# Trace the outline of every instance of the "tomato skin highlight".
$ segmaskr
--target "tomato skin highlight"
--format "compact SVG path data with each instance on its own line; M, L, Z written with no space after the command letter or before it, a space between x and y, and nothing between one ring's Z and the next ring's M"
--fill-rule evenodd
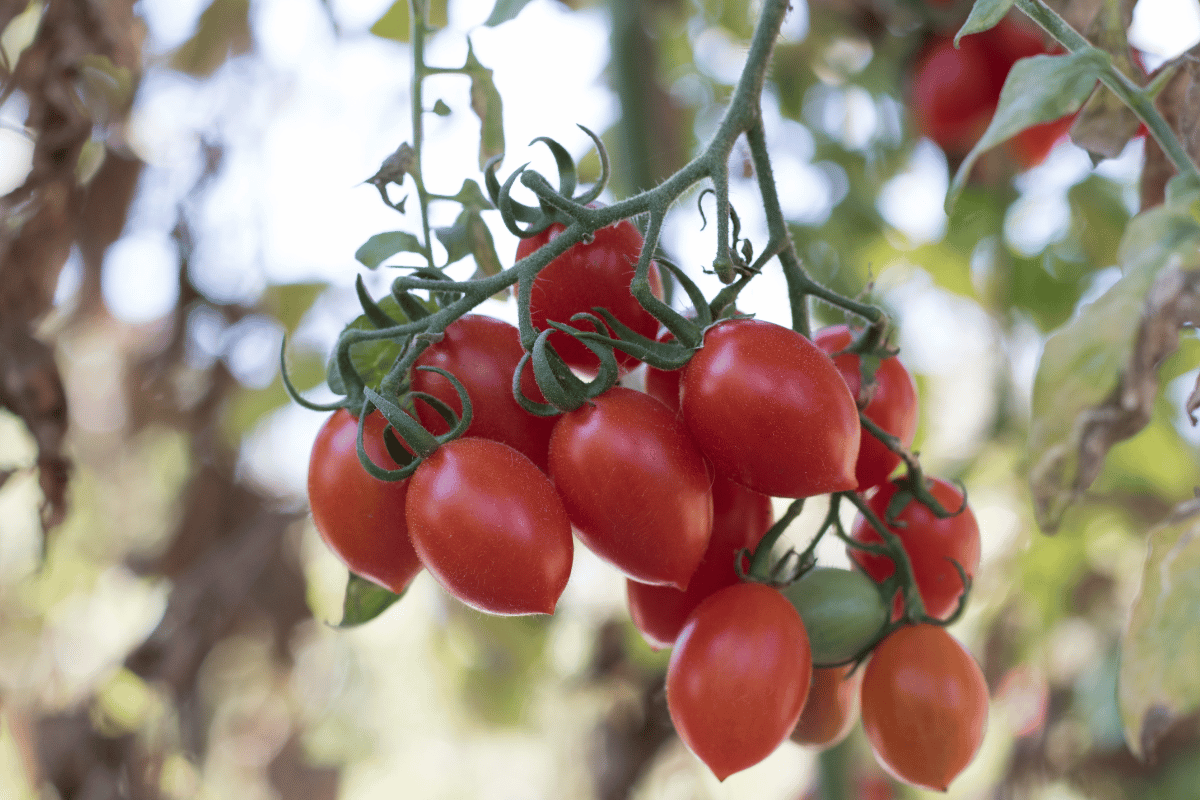
M719 323L706 331L703 344L685 368L681 383L680 407L683 418L696 443L720 473L752 490L775 497L799 498L856 488L854 471L862 433L855 402L831 359L808 339L790 329L754 319L736 319Z
M982 672L972 655L943 628L931 625L917 625L898 629L877 646L866 668L861 689L861 714L864 731L880 765L899 781L938 791L946 791L951 781L971 762L980 747L986 728L989 703L988 691Z
M672 651L666 681L668 707L675 728L684 742L721 780L766 758L788 737L801 715L813 673L806 632L798 613L777 590L761 584L741 583L721 590L704 601L688 619Z
M590 403L563 415L552 433L549 454L550 475L580 539L595 553L637 581L686 588L703 557L711 537L713 516L712 493L703 459L681 423L664 405L643 393L617 385Z
M735 561L739 550L746 549L753 550L774 521L770 499L717 475L712 487L714 513L711 540L685 592L669 586L650 585L627 579L627 599L631 617L635 625L652 648L658 649L672 646L687 618L704 599L721 589L739 582Z
M634 277L643 242L641 234L628 219L596 231L591 243L581 241L552 261L537 274L531 290L530 311L534 328L547 330L549 319L591 331L591 325L570 322L574 313L591 312L594 306L607 308L619 321L640 334L654 339L660 324L632 295L629 288ZM598 358L580 342L565 334L555 333L549 339L568 366L593 375L598 369ZM523 259L559 235L566 227L560 223L553 223L542 232L517 243L516 259ZM656 265L651 262L648 281L655 296L662 297L661 281ZM638 363L636 358L617 350L615 356L622 369L630 369Z
M512 396L512 376L524 353L516 327L504 321L481 315L468 314L453 322L446 328L443 338L426 349L416 360L415 365L439 367L455 375L464 386L472 402L473 418L465 435L499 441L520 451L545 472L549 440L556 418L535 416L523 410ZM440 374L414 369L411 380L413 390L433 394L461 414L462 406L451 384ZM427 403L416 402L418 419L426 429L437 435L448 431L449 427L441 416ZM521 383L524 394L532 400L543 401L530 367L522 375Z
M442 445L421 464L411 478L406 506L412 543L427 569L450 594L473 608L492 614L515 615L552 612L570 576L573 552L570 523L561 502L548 478L525 456L509 446L488 439L462 438Z
M378 480L365 471L357 456L357 419L344 409L339 409L328 418L317 434L310 457L307 490L314 523L323 540L350 570L398 594L402 593L422 566L410 541L405 513L405 502L409 481L388 482ZM372 412L364 422L364 448L373 461L381 467L395 469L399 467L389 456L382 437L388 422L377 412Z
M888 526L901 540L910 560L917 585L928 615L944 619L954 611L964 588L960 576L949 559L956 561L963 567L968 577L973 577L978 568L981 555L981 544L978 523L968 505L958 515L942 519L914 500L896 517L899 524ZM848 547L850 558L868 575L878 583L892 575L895 567L889 558ZM953 512L963 506L963 496L955 486L941 479L931 479L929 491L945 509ZM868 501L869 508L886 524L885 512L898 487L893 482L882 486ZM864 543L878 543L883 539L860 514L854 522L850 537ZM902 602L898 595L897 606Z
M799 744L825 750L843 741L849 733L858 719L859 692L864 672L861 668L850 675L851 665L814 669L810 691L800 718L790 736L791 740Z
M874 387L868 404L863 409L863 414L886 432L899 438L905 448L910 447L914 439L919 419L917 390L914 381L902 363L895 356L880 361L874 376ZM902 459L877 438L863 431L855 470L858 492L885 483ZM852 396L858 399L861 386L860 357L852 354L832 355L850 345L853 337L847 325L831 326L818 332L812 341L832 357L835 365L845 381Z

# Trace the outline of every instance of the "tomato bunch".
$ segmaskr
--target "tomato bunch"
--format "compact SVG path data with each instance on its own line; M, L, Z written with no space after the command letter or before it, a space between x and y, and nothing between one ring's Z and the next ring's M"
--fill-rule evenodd
M631 293L643 240L633 225L623 220L568 248L527 280L529 342L510 324L475 314L461 315L397 349L404 368L334 412L316 437L309 469L309 497L316 529L351 571L399 595L423 567L453 598L482 611L501 615L552 614L570 578L575 539L626 576L630 620L653 648L672 648L665 683L670 716L683 742L721 779L761 761L787 740L824 748L843 738L859 717L882 764L897 777L922 786L943 787L970 760L981 736L987 697L973 659L938 626L957 612L979 563L979 530L960 490L945 481L924 479L910 452L918 420L916 386L900 360L880 342L881 329L833 326L808 337L786 327L740 315L716 321L701 307L693 320L663 314L667 330ZM831 511L808 549L779 556L772 551L805 497L831 495ZM815 542L835 528L847 542L855 570L813 568ZM529 257L565 230L559 223L521 241L517 259ZM841 529L840 502L853 502L861 513L849 533ZM394 320L364 300L364 309L384 328ZM772 497L796 501L776 523ZM430 321L431 302L399 304ZM928 730L919 736L897 735L912 719ZM638 356L649 361L643 392L638 387ZM939 699L946 691L970 700L960 708ZM916 669L923 677L915 688L906 677Z

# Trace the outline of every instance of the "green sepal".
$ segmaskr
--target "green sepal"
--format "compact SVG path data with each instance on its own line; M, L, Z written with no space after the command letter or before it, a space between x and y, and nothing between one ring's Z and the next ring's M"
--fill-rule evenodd
M416 459L396 470L386 469L374 463L365 450L363 438L364 434L364 420L371 410L371 405L375 405L391 424L392 420L388 411L394 411L393 415L408 417L399 407L381 397L367 386L363 391L366 397L357 421L356 450L360 463L370 475L378 480L389 482L403 480L411 476L421 462L421 459ZM376 404L374 397L387 406L388 410ZM407 437L400 429L393 426L407 442ZM409 417L409 423L416 425Z
M555 330L547 329L539 333L531 352L535 378L543 395L550 404L561 410L569 411L579 407L585 402L586 394L583 382L570 371L548 343L548 338Z
M345 629L355 627L371 620L378 616L400 598L403 594L397 594L369 580L351 572L348 577L343 600L343 617L336 627Z
M601 173L598 179L589 190L573 200L582 205L586 205L596 200L604 190L611 176L611 167L606 149L600 137L587 127L577 124L593 141L600 161Z
M512 383L512 392L515 400L525 411L536 416L545 417L558 416L563 412L551 405L532 400L525 396L521 388L521 376L524 369L531 359L532 354L526 350L514 371Z
M450 372L439 367L429 366L418 366L417 370L437 373L448 381L458 396L463 412L454 420L455 415L451 408L438 399L424 393L412 393L422 397L428 401L432 401L433 406L451 426L450 431L435 438L438 442L443 444L458 438L465 434L473 418L473 407L468 393L463 384ZM442 409L449 412L451 416L447 419Z
M559 194L570 199L577 185L577 171L575 163L569 152L559 143L550 137L540 136L530 142L531 146L536 143L543 143L549 148L555 160L559 176Z
M670 342L659 342L630 329L618 320L606 308L596 307L594 310L603 317L618 338L612 338L599 333L581 332L578 336L585 344L589 341L605 344L610 347L624 352L657 369L671 371L682 368L690 359L694 349L681 345L678 341Z
M360 304L369 323L379 329L393 327L401 323L388 315L370 296L367 290L361 274L356 275L355 288Z

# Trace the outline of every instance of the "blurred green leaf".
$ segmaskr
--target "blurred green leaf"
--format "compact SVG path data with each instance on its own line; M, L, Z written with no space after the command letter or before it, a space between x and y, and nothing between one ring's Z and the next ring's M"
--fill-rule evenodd
M318 297L329 287L326 282L303 282L286 284L272 284L265 291L261 301L265 311L281 323L289 335L295 331L302 318L309 310Z
M996 111L987 129L959 167L951 183L946 202L947 210L951 209L966 183L975 162L982 153L1029 127L1061 118L1078 110L1093 90L1108 60L1107 54L1095 48L1088 48L1071 54L1058 56L1044 55L1021 59L1011 68L1003 86Z
M473 256L476 262L477 268L473 278L479 278L497 274L501 271L502 266L498 257L490 231L478 211L463 210L452 226L437 229L435 233L447 250L447 264L453 263L469 255Z
M394 593L352 572L348 575L343 604L343 617L337 627L342 628L355 627L371 620L378 616L403 596Z
M494 208L476 181L469 179L465 179L458 192L452 199L458 202L469 210L481 211Z
M394 231L374 235L356 251L355 257L359 262L372 269L376 268L389 258L401 252L424 253L420 240L413 234L402 231Z
M409 17L408 0L398 0L370 27L370 32L379 37L401 42L410 42L411 28ZM448 21L447 12L448 0L430 0L429 15L430 26L435 29L445 27Z
M490 15L484 23L485 26L493 27L513 19L517 16L524 7L528 4L529 0L497 0Z
M1200 506L1193 501L1178 510L1168 522L1150 532L1140 592L1134 603L1123 641L1118 688L1118 699L1127 742L1131 751L1142 760L1152 758L1156 742L1177 719L1200 708L1200 615L1196 612L1200 604Z
M223 416L223 427L228 434L230 441L237 442L255 427L257 423L269 414L289 404L292 400L284 388L281 378L277 375L275 380L265 388L259 389L242 388L233 395L225 408ZM320 355L308 350L301 350L288 356L288 376L297 390L303 392L318 386L326 375Z
M471 79L470 93L472 109L481 121L481 132L479 158L480 170L494 156L503 154L505 149L501 97L492 79L493 71L483 66L476 57L472 47L468 41L468 53L464 69Z
M452 113L450 108L440 97L435 103L432 110L437 116L447 116Z
M176 50L170 60L171 67L198 77L208 77L231 56L239 55L250 51L253 43L248 17L250 0L212 0L207 9L203 12L193 35Z
M987 30L995 26L1010 11L1016 0L976 0L966 20L954 38L956 48L962 37Z

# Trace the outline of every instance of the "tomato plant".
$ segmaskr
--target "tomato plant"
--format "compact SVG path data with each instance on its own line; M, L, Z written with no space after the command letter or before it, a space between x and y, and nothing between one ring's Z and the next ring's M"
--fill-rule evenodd
M854 658L879 635L887 621L888 610L878 587L869 577L858 572L843 569L818 567L783 589L784 595L800 613L808 633L814 662L819 665L832 664Z
M896 630L877 646L864 673L861 691L861 714L864 731L880 764L897 779L926 788L945 792L952 780L968 765L980 747L988 720L988 691L982 672L972 656L943 628L931 625L915 625Z
M973 577L978 567L981 551L980 533L974 514L964 502L962 493L953 485L941 479L931 479L929 487L931 494L948 511L962 511L954 516L940 518L921 503L909 502L888 527L902 542L911 563L917 586L928 615L935 617L946 617L954 610L964 589L962 580L952 561L960 564L968 577ZM881 582L894 573L894 564L888 557L870 553L850 547L849 555L874 580ZM869 500L869 507L882 521L899 487L891 482L881 487ZM882 541L880 534L860 515L854 523L851 535L857 541L873 543Z
M784 741L795 726L803 708L812 676L812 662L805 627L794 607L775 589L760 584L740 583L711 595L691 614L677 640L668 667L666 686L668 706L676 730L686 744L721 780L764 759Z
M713 508L712 536L701 562L684 591L668 586L651 585L627 579L627 597L630 614L635 625L652 647L668 647L674 642L691 612L707 597L721 589L734 584L739 580L735 561L740 550L754 548L772 523L773 515L770 499L717 475L712 484Z
M864 672L861 668L851 673L852 664L838 667L818 668L813 669L812 683L804 709L790 737L796 743L822 749L830 747L842 741L849 733L858 719L859 692Z
M643 242L642 236L631 222L624 220L595 232L591 241L578 243L541 270L533 282L530 309L533 325L540 330L545 330L550 320L571 324L571 317L577 313L590 312L597 306L607 308L619 321L638 333L653 339L660 323L644 309L629 290ZM582 343L564 334L556 333L550 337L555 349L568 365L585 372L595 372L598 360ZM565 229L561 223L553 223L537 235L519 240L516 259L522 259L553 239ZM656 266L651 262L650 279L652 291L661 296L661 283ZM617 350L618 363L627 369L637 364L635 358Z
M428 347L415 362L415 367L428 366L440 367L454 374L463 384L471 400L473 413L472 421L465 435L496 440L517 449L545 471L549 440L556 418L536 416L525 411L517 403L512 394L512 376L524 353L516 327L506 322L486 316L469 314L458 319L447 327L441 340ZM415 370L412 376L412 390L433 394L461 414L462 408L457 394L446 379L435 372ZM449 426L432 407L424 403L416 403L418 418L427 429L435 433L445 432ZM522 390L526 396L538 401L542 399L530 370L526 370L522 377Z
M310 457L307 484L309 502L315 526L330 549L354 572L398 594L403 592L422 567L410 541L404 510L408 481L384 482L368 474L359 461L356 448L358 421L343 408L330 415L317 434ZM388 423L377 411L364 419L363 446L369 457L385 469L399 468L388 453L382 436Z
M855 403L832 361L807 338L783 326L752 319L737 319L719 323L704 334L704 346L693 355L681 378L680 406L683 419L696 442L720 473L751 489L772 496L795 498L852 489L858 484L853 474L860 443L860 426Z
M895 357L883 358L874 373L873 382L864 392L861 385L860 356L852 354L843 354L832 358L853 396L862 405L862 413L887 433L897 437L906 449L912 444L918 422L918 407L916 387L905 366ZM884 483L901 462L901 458L873 435L863 431L855 471L859 492ZM831 356L849 346L853 337L848 327L841 325L820 330L814 337L813 342Z
M571 573L573 550L570 522L549 479L525 456L508 446L488 439L461 438L442 445L423 461L411 478L405 507L413 546L428 570L450 594L472 607L495 614L552 613Z
M686 588L708 547L713 525L713 501L704 461L683 426L665 406L642 392L616 386L589 403L564 415L553 430L549 453L550 476L582 541L595 553L638 581Z

